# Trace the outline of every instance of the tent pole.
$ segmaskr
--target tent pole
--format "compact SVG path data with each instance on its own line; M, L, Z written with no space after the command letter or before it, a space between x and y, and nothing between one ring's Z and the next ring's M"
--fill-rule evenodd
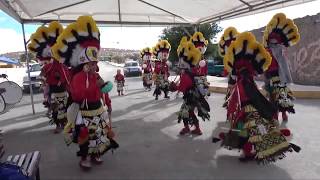
M22 25L23 38L25 51L25 54L27 66L28 77L30 92L31 101L32 107L32 111L34 115L35 113L34 104L33 95L32 82L31 84L30 69L29 64L30 60L28 54L27 48L27 44L25 36L25 32L24 23L20 24Z

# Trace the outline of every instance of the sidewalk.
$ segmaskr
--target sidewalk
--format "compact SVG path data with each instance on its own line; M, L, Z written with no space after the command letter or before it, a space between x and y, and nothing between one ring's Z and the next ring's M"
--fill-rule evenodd
M320 99L320 86L312 86L293 84L288 84L289 88L293 91L295 98L308 99ZM208 81L210 82L210 86L209 88L211 92L220 93L226 93L228 84L226 79L228 78L224 77L207 76ZM257 84L261 92L265 95L266 93L263 89L264 82L262 81L256 81ZM119 64L111 62L106 62L111 65L119 67L123 67L125 65L123 64ZM170 76L169 79L170 81L177 80L180 78L175 76Z
M289 88L293 91L294 96L297 98L320 99L320 86L309 86L294 84L289 84ZM222 77L208 76L208 80L210 83L210 90L211 92L222 93L226 93L227 87L227 79L226 77ZM264 94L266 93L262 88L262 87L264 84L264 82L260 81L256 81L257 84L261 92Z

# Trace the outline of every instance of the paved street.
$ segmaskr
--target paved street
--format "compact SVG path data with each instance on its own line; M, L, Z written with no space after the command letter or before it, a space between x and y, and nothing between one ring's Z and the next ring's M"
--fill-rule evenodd
M320 100L296 100L296 114L289 116L289 121L287 125L293 132L292 142L302 146L302 151L298 154L294 153L288 154L287 158L274 164L265 166L254 163L240 163L238 159L239 151L229 151L216 144L211 143L211 137L218 134L224 125L226 111L222 107L224 94L212 94L208 100L211 107L211 121L201 122L201 126L203 130L203 135L196 137L189 136L181 137L177 135L183 124L178 124L176 114L182 102L181 98L175 98L175 94L171 94L171 100L160 99L156 102L151 92L145 92L142 87L141 77L126 78L126 96L118 97L115 91L111 92L111 97L113 108L112 116L114 129L120 148L113 153L109 152L103 157L104 161L103 165L94 167L88 172L81 171L78 165L78 157L76 156L77 146L73 144L69 148L65 145L62 134L53 134L54 127L48 124L48 119L44 115L46 111L42 105L42 94L35 95L35 102L36 114L32 115L29 95L24 96L22 102L5 114L0 115L0 128L5 131L5 143L6 155L37 150L41 151L41 180L73 180L138 179L179 179L183 180L190 179L318 179L320 175L320 139L319 122ZM112 80L117 68L100 62L100 74L106 80Z

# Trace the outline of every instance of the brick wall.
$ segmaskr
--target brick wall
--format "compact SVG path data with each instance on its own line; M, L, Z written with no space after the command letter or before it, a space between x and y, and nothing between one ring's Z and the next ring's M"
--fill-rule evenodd
M320 12L317 15L300 18L294 20L295 24L298 26L301 37L300 42L294 46L287 48L287 55L289 62L288 62L291 72L294 83L298 84L309 85L320 85ZM257 29L252 31L255 35L258 41L262 43L262 38L264 27L263 28Z

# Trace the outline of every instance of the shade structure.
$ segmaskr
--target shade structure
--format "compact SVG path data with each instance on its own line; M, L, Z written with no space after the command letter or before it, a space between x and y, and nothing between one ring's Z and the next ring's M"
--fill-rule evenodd
M0 56L0 62L8 64L19 64L19 62L15 60L4 56Z
M59 20L63 23L68 23L74 21L79 15L92 15L95 20L100 24L121 25L181 25L200 24L208 22L214 22L234 18L251 14L275 9L308 2L313 0L0 0L0 8L21 23L45 23L54 20Z

